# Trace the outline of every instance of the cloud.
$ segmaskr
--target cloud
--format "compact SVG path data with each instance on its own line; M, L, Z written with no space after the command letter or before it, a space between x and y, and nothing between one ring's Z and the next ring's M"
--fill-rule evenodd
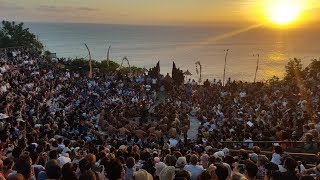
M5 2L1 2L1 4L0 9L3 10L8 10L12 11L23 10L24 8L24 7L11 2L9 2L3 1Z
M78 10L89 11L97 11L100 9L94 8L84 7L81 7L77 8Z
M66 7L51 6L49 5L41 5L35 9L38 9L36 10L47 11L53 11L58 12L67 10L66 9Z
M128 17L130 15L127 13L122 13L118 15L121 17Z
M97 11L99 10L95 8L83 7L76 7L62 6L46 5L39 5L41 6L37 7L38 10L45 11L63 12L68 11Z

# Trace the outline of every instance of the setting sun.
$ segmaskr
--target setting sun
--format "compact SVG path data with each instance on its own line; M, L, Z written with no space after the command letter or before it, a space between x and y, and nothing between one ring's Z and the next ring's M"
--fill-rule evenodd
M304 4L302 2L304 1L286 0L274 0L269 2L267 5L267 17L269 21L275 24L280 25L282 26L291 24L296 21L301 17L303 9Z

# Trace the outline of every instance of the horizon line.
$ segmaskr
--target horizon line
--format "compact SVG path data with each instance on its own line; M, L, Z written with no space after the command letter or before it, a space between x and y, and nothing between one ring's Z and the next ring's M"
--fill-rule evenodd
M198 22L185 22L173 23L175 22L169 23L131 23L125 22L121 23L105 22L83 22L65 21L61 22L55 21L43 21L23 20L10 20L2 19L2 21L10 21L21 22L25 24L28 23L36 23L59 24L74 24L103 25L121 25L142 26L153 26L158 27L156 26L169 27L178 27L176 26L185 27L199 27L204 26L206 27L223 25L224 26L240 26L256 24L258 24L252 21L245 21L241 22L233 21L218 21ZM305 23L301 26L297 27L299 28L303 28L307 24L309 25L320 24L320 18L319 20L311 21Z

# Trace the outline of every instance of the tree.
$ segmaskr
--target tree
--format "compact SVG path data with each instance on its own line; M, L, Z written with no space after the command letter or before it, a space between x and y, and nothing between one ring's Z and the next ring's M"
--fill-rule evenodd
M294 80L296 81L300 79L301 79L302 73L302 68L303 70L302 66L301 61L302 60L295 58L289 61L285 67L286 71L286 74L284 78L286 81L290 81Z
M6 21L2 21L2 23L0 31L0 48L17 47L22 47L31 48L39 52L43 51L43 44L39 41L37 40L36 35L35 35L29 31L29 28L24 28L24 24L22 23L16 24L13 20L12 22Z
M276 76L271 77L273 78L267 80L266 83L266 84L272 86L270 87L274 87L277 86L281 84L280 78Z
M320 58L319 60L315 59L313 59L311 63L310 62L309 66L306 67L303 72L304 74L312 77L313 76L317 76L317 75L320 71Z
M82 58L71 59L68 63L65 64L65 69L68 69L72 71L86 72L89 71L89 60ZM117 70L120 65L117 63L113 61L110 61L108 66L108 64L107 61L98 61L92 60L92 68L97 70L101 73L104 73L117 72ZM130 67L124 67L119 71L124 74L132 73L141 74L143 73L143 69L138 67L132 66Z
M43 54L46 59L50 59L51 61L51 52L48 50L47 50L43 52Z
M159 60L155 67L151 68L150 69L148 73L148 75L152 78L154 78L159 79L160 77L160 63Z
M175 85L179 86L183 84L184 80L184 76L183 71L178 68L176 68L176 65L174 61L173 63L172 74L172 78L175 84Z

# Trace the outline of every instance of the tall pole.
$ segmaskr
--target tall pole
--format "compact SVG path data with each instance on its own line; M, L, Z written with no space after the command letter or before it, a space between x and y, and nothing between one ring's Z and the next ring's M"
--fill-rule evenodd
M197 74L199 74L198 67L199 65L200 71L200 76L198 82L201 83L202 79L202 66L200 62L201 61L198 61L195 63L196 67Z
M107 67L109 68L109 64L110 62L109 55L111 46L111 44L107 50L107 55L106 59L107 63Z
M199 63L200 67L200 80L199 80L201 84L202 78L202 67L201 63Z
M88 49L89 57L89 69L90 67L89 72L89 78L92 78L92 64L91 60L92 62L90 50L89 49L87 45L88 44L85 44L87 51Z
M225 76L226 66L228 53L229 49L227 49L223 51L226 51L225 60L224 68L223 81L223 87L225 84Z
M259 66L260 55L258 54L257 53L258 60L257 58L257 62L256 69L254 79L254 84L256 82L256 78ZM255 56L255 55L254 54L254 56Z

